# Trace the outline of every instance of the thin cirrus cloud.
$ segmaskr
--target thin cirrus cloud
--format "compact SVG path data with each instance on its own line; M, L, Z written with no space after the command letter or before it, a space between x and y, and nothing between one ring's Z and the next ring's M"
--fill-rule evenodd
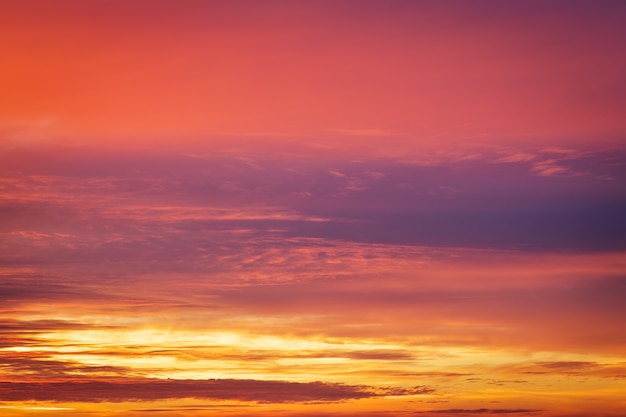
M624 204L621 189L624 163L622 154L611 151L563 158L491 164L488 156L449 165L421 166L394 160L371 158L359 161L339 161L312 165L306 150L300 150L298 162L310 164L304 172L292 158L286 163L255 158L261 170L227 154L207 160L190 160L182 155L152 154L131 156L70 149L55 156L48 151L44 162L42 151L14 151L22 169L32 166L30 174L11 178L11 163L8 154L3 189L11 195L4 204L5 217L14 225L41 221L41 216L56 217L61 223L71 221L77 228L76 216L89 221L92 228L109 222L117 227L133 227L131 221L165 225L171 229L202 228L281 229L289 236L417 245L463 246L594 250L620 246L624 229L620 215ZM163 175L166 166L175 175ZM609 157L612 163L597 166ZM77 214L64 219L63 212ZM79 195L93 195L89 200ZM559 178L542 180L542 176ZM591 204L588 195L595 195Z

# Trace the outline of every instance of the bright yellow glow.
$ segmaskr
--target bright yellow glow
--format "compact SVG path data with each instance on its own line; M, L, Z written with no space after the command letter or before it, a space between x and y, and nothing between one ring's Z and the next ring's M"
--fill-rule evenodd
M22 406L18 405L12 406L4 405L0 405L0 409L8 409L21 410L44 411L66 411L75 410L75 408L65 407L42 406Z

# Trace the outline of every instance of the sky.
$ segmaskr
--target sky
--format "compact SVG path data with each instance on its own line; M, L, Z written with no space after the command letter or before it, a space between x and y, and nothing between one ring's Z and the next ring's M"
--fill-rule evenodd
M0 0L0 231L0 414L6 416L361 417L510 415L514 417L619 417L626 413L626 29L626 3L621 1L239 0L130 0L86 1Z

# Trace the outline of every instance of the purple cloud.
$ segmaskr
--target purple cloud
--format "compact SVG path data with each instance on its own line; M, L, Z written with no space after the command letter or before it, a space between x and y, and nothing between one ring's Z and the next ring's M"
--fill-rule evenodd
M281 381L224 379L220 380L180 380L132 379L110 379L106 380L46 382L0 382L0 401L44 401L67 402L115 402L138 401L155 401L184 398L219 400L233 400L262 403L316 402L323 401L332 402L377 397L434 393L434 389L429 387L399 388L381 388L319 382L302 383Z

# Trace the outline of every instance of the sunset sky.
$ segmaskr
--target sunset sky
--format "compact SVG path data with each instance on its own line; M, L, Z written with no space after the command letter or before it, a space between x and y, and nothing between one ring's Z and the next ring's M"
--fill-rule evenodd
M624 417L626 405L626 1L413 0L0 0L0 415L10 417L112 416L343 417L472 417L488 415L519 417Z

